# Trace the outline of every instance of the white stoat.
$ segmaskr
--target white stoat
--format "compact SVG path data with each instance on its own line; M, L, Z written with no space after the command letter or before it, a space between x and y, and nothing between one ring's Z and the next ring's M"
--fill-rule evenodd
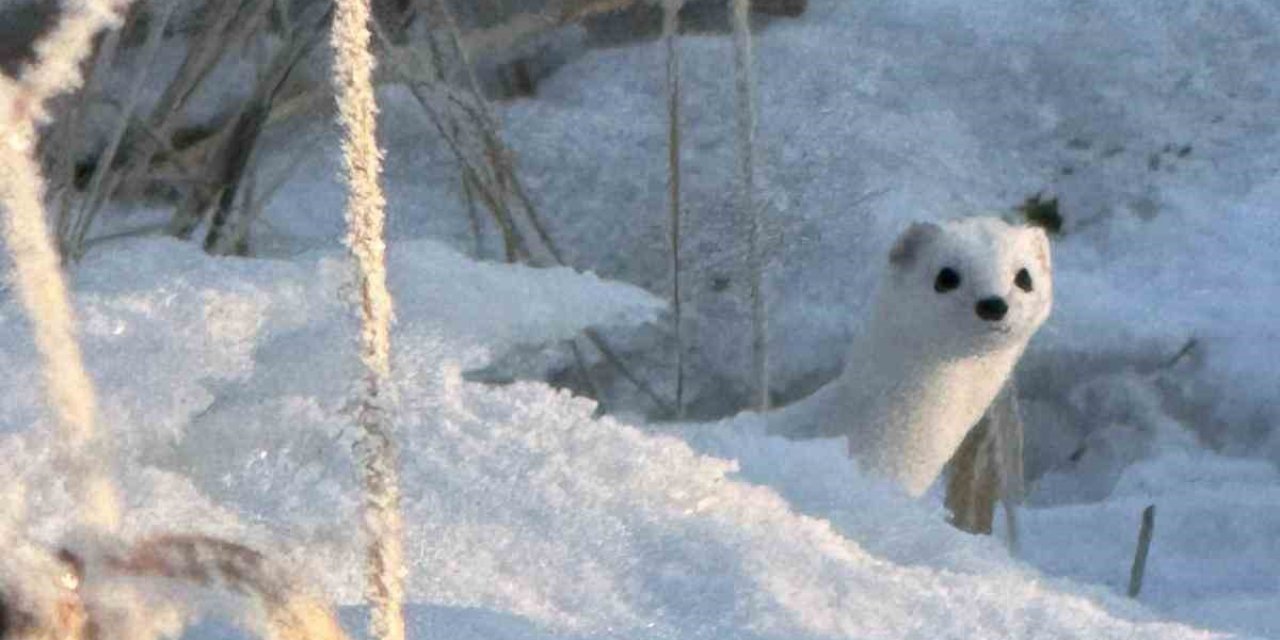
M863 468L897 482L911 495L919 496L933 483L968 432L977 423L1005 385L1028 342L1050 313L1053 295L1049 243L1043 229L1011 225L996 217L978 217L940 223L914 223L896 240L868 315L853 341L843 374L811 396L768 416L771 431L794 438L847 436L850 453Z

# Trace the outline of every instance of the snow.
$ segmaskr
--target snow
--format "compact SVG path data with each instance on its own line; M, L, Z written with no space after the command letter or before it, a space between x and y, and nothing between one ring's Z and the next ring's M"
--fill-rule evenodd
M536 379L566 365L561 344L587 326L601 327L648 379L669 385L671 347L661 300L666 294L663 48L653 44L587 52L539 86L538 96L499 109L527 186L570 263L601 275L477 262L456 252L474 250L455 166L403 88L384 86L379 95L387 153L391 278L398 319L393 338L410 559L411 638L1136 638L1280 637L1280 442L1275 322L1280 301L1278 103L1280 12L1268 1L976 2L813 0L802 19L774 22L757 40L762 185L770 210L773 374L781 400L797 398L835 375L892 239L909 221L1003 212L1041 190L1060 197L1067 232L1054 240L1055 308L1019 369L1033 484L1012 558L1000 539L967 537L946 526L937 494L913 501L849 464L840 441L796 443L766 436L752 416L688 424L647 423L635 416L648 409L618 381L605 391L614 416L596 417L596 405ZM130 533L177 529L230 536L289 558L343 604L350 629L361 629L349 401L357 367L344 256L335 135L323 125L268 134L262 184L305 153L300 169L267 206L257 260L212 259L176 241L130 240L100 244L75 271L76 301L88 366L99 386L103 422L117 444ZM719 419L744 405L749 367L741 228L732 208L731 51L726 37L683 38L685 86L692 416ZM73 511L48 454L34 355L20 310L0 294L0 460L2 525L47 542L67 531ZM1158 507L1146 582L1137 602L1123 598L1142 508ZM189 633L201 640L232 634L212 622ZM482 255L498 257L496 235L488 228ZM158 215L135 209L122 225ZM500 387L473 380L525 378Z
M531 381L495 388L462 380L459 366L478 346L561 339L585 325L652 321L656 301L637 289L570 272L473 263L429 240L396 245L390 271L401 314L395 344L412 600L448 608L446 619L475 610L481 623L497 614L512 616L513 638L527 630L592 637L972 637L976 635L1071 637L1213 637L1159 620L1115 596L1044 578L1002 556L998 542L960 537L934 511L848 471L838 454L824 461L842 490L897 524L875 533L846 535L831 520L800 514L775 490L737 477L738 463L703 455L680 438L593 416L594 403ZM359 600L358 541L351 537L355 489L342 406L355 365L349 341L353 324L336 295L344 279L338 252L312 254L295 261L204 259L195 247L170 241L138 241L101 254L82 266L77 284L88 360L108 402L113 439L121 445L129 535L181 527L254 541L304 562L342 603ZM10 503L24 487L35 538L54 536L73 512L46 483L56 471L17 452L37 447L43 423L34 423L3 438L13 464L5 483ZM40 413L15 383L4 389L5 423ZM6 313L6 344L21 344L22 321ZM904 539L922 551L907 561L892 559ZM863 504L837 504L832 512L853 519ZM497 316L506 322L471 322Z

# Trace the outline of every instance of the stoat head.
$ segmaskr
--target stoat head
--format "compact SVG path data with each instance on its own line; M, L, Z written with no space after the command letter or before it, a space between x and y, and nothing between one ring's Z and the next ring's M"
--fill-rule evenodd
M996 217L978 217L940 223L914 223L900 235L890 253L888 271L881 294L882 322L893 323L895 334L948 352L959 357L1025 343L1048 317L1052 302L1052 278L1049 241L1041 228L1011 225Z

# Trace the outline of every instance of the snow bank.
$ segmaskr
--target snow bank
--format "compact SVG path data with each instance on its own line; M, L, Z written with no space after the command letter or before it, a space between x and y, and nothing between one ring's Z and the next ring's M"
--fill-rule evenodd
M285 427L294 413L336 411L347 399L347 386L355 373L353 323L341 304L348 266L339 251L311 253L291 262L268 260L211 260L190 245L173 241L131 241L91 255L77 273L78 312L86 356L102 396L103 423L133 462L186 472L182 445L207 434L214 446L196 454L208 472L217 469L226 434L204 430L202 421L220 421L223 407L268 398L279 407L271 422L284 424L275 436L285 441L315 437L326 443L332 434ZM477 265L431 241L400 244L392 252L393 280L402 292L402 331L420 334L440 351L405 352L404 358L422 357L417 367L469 366L519 344L548 342L569 337L585 326L640 323L652 318L661 305L639 290L560 269L536 271L498 265ZM2 444L17 459L42 457L41 439L48 434L34 380L37 363L29 347L26 320L10 300L0 308L0 363L9 374L0 380L3 431L16 433ZM19 515L22 491L35 491L31 506L43 512L30 518L36 522L63 512L66 504L40 492L60 492L58 484L33 476L24 484L8 484L3 499ZM185 508L186 480L179 477L171 505ZM312 396L281 397L294 379ZM39 464L10 470L17 477L38 473ZM242 414L231 418L237 429L247 428ZM147 496L167 500L166 491L146 491ZM327 416L330 427L341 423L341 416Z
M397 350L415 633L498 638L557 637L1213 637L1217 634L1154 621L1164 617L1231 633L1275 636L1280 585L1274 465L1213 455L1204 448L1280 460L1274 318L1280 291L1276 222L1277 7L1267 2L978 2L814 0L802 20L776 23L757 40L762 181L771 219L774 378L783 396L800 395L836 373L890 240L909 220L1005 210L1040 190L1060 196L1067 232L1055 242L1055 315L1036 339L1021 372L1031 430L1029 469L1041 478L1023 520L1023 558L1050 576L1008 559L997 541L962 537L945 526L935 502L912 503L852 469L837 443L794 444L762 436L748 418L715 427L638 427L592 416L594 405L534 382L487 389L460 376L514 347L563 341L587 324L630 326L653 319L660 306L643 292L567 272L474 264L419 237L473 247L455 165L402 88L382 90L393 273L398 305ZM329 591L352 603L359 593L346 403L354 361L351 321L337 297L347 278L335 244L342 232L334 140L322 125L309 135L269 133L263 184L302 153L303 166L272 202L259 237L261 253L291 260L211 260L174 243L130 243L92 254L77 276L87 358L102 389L104 420L128 454L122 470L134 530L176 527L234 535L306 562ZM529 190L570 262L657 292L665 291L665 130L660 46L591 51L540 86L538 98L501 108ZM731 51L725 38L685 39L685 138L693 415L721 416L742 406L749 358L740 232L731 204ZM0 513L43 540L57 537L70 510L41 442L46 435L23 321L5 300L0 317L0 459L21 461L1 469ZM1143 607L1119 600L1141 508L1154 502L1158 515ZM662 380L670 359L653 327L616 337L651 379ZM500 251L491 228L480 253Z
M1155 621L1151 614L1102 592L1048 579L1002 558L994 541L964 537L948 528L930 510L846 471L814 485L859 498L866 509L844 511L846 522L879 522L844 535L827 520L798 514L781 494L738 478L736 463L701 455L683 440L592 416L594 404L534 382L495 388L463 381L460 363L480 361L476 348L561 339L582 325L649 321L659 306L636 289L569 272L474 264L428 241L393 246L392 287L400 299L396 358L412 600L434 608L417 610L420 636L483 626L487 637L906 637L1203 638L1213 634ZM204 258L186 244L134 242L84 264L77 282L88 360L101 385L114 435L128 454L122 465L130 531L182 530L231 535L277 550L307 565L329 591L348 603L358 598L358 543L352 539L355 483L346 446L352 441L343 412L352 363L351 320L336 298L345 271L333 252L288 262ZM21 385L8 381L0 394L6 432L5 501L30 500L22 525L38 538L57 537L71 512L41 456L39 412ZM20 374L34 366L21 321L9 302L3 308L4 358ZM842 461L827 459L823 466L847 470Z

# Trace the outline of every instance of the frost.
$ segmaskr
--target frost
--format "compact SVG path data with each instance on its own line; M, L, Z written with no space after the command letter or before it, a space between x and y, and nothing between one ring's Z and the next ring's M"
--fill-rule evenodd
M500 113L525 180L571 265L589 265L604 277L472 262L430 240L471 247L455 170L401 87L379 92L388 169L390 285L399 305L394 362L405 445L411 636L477 638L1279 637L1276 390L1277 233L1275 7L1263 2L1094 3L811 0L806 16L763 29L754 43L759 87L758 179L773 227L766 230L772 380L794 396L836 375L891 240L909 221L1005 211L1041 190L1060 198L1067 232L1055 241L1055 312L1022 361L1035 504L1023 513L1022 555L1011 561L998 541L961 536L946 526L935 496L913 502L851 468L839 442L783 442L747 418L714 425L641 425L592 417L595 404L531 381L488 389L461 375L511 352L566 340L585 326L632 326L659 318L663 305L638 287L666 290L663 51L659 44L590 51ZM211 260L176 242L115 243L88 257L75 276L87 361L101 389L103 425L120 447L130 530L192 529L241 539L310 565L319 586L350 604L360 593L346 407L355 354L341 296L348 272L334 242L342 231L335 143L305 139L262 156L266 168L287 164L302 148L308 161L266 211L263 246L289 259ZM681 40L687 262L690 396L707 416L733 413L747 396L749 309L732 211L731 45L726 38L691 35ZM52 428L42 421L34 353L10 290L0 295L0 460L0 520L37 540L57 539L73 506L48 458ZM1120 600L1141 508L1159 506L1142 601Z
M531 632L582 637L951 637L1048 635L1066 638L1194 638L1204 633L1152 620L1112 596L1045 579L1000 557L998 545L955 534L933 510L851 472L839 451L818 451L805 469L782 441L743 430L718 432L740 463L702 454L683 439L592 416L594 404L530 381L494 389L461 380L457 357L473 357L475 343L500 345L562 337L579 326L648 319L659 303L635 289L567 271L477 265L430 242L416 242L393 251L392 285L405 320L396 327L397 423L402 436L410 599L472 624L490 613L512 616L516 637ZM88 266L81 284L83 306L108 327L126 321L131 330L87 333L88 354L108 347L130 359L90 358L95 374L122 404L113 432L130 443L124 477L129 533L199 530L282 550L311 568L323 588L348 603L358 600L360 550L354 535L356 490L341 407L351 366L348 316L336 298L340 270L323 267L336 257L317 254L291 262L188 259L195 249L168 242L141 242L123 249L121 258ZM69 511L65 497L35 489L55 477L39 452L39 425L0 437L19 463L6 470L6 487L24 478L32 489L26 522L36 540L57 537ZM226 317L253 356L251 365L213 356L228 346L218 340L186 339L208 321L201 302L211 299L271 301L229 305ZM170 383L169 389L202 389L213 398L200 412L156 402L172 393L134 384L138 370ZM784 463L781 491L756 485L764 458ZM24 361L20 332L4 339L6 357ZM463 310L433 314L432 301L456 299ZM9 414L25 410L21 399L9 394L0 405ZM501 325L467 321L492 316L512 318ZM803 515L827 496L826 514ZM158 269L129 271L144 256Z

